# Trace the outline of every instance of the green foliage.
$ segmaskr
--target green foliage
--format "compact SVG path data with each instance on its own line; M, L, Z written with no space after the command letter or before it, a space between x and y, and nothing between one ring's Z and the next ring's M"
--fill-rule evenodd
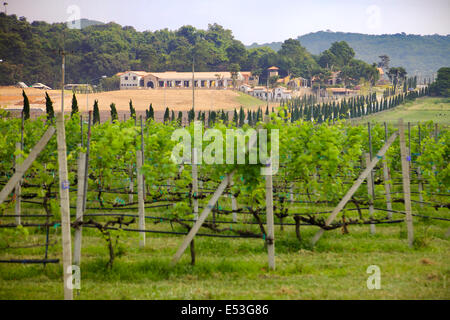
M450 69L449 67L445 67L438 70L438 73L437 78L435 82L431 84L430 89L430 94L434 96L437 96L450 97Z
M308 51L315 55L319 55L323 52L330 48L333 43L343 41L347 42L354 51L356 59L360 59L369 64L380 60L380 56L388 56L389 60L385 70L389 70L389 64L404 66L407 72L411 74L416 73L426 77L431 77L439 68L450 64L450 58L448 54L450 47L449 35L428 35L424 36L401 33L393 34L371 35L356 33L337 32L327 31L320 31L300 36L297 38ZM276 51L281 49L282 42L274 42L267 44L253 44L247 48L254 50L260 48L265 48Z
M217 24L209 24L207 30L200 30L190 26L183 26L174 31L165 30L139 32L131 27L122 27L117 24L92 25L80 30L68 29L66 25L61 23L49 24L42 22L29 23L24 19L19 19L14 15L8 16L0 15L0 55L6 62L0 64L0 75L0 84L11 84L19 79L28 82L42 82L53 87L59 86L59 81L54 75L60 72L60 59L56 50L62 47L61 34L65 34L65 50L78 52L66 61L67 74L65 79L69 83L85 83L101 74L106 74L111 76L100 80L100 88L107 91L120 89L120 80L116 73L131 70L164 71L168 70L183 71L190 71L194 60L196 71L218 71L229 70L234 74L241 70L250 71L260 77L261 83L266 83L268 74L267 68L274 65L280 67L280 77L288 76L310 78L322 68L332 68L339 70L345 67L357 68L355 79L373 80L369 64L362 67L362 61L352 63L356 52L344 41L330 43L331 47L319 57L313 57L297 39L288 39L281 44L278 53L267 47L256 48L247 50L241 42L235 39L231 31Z

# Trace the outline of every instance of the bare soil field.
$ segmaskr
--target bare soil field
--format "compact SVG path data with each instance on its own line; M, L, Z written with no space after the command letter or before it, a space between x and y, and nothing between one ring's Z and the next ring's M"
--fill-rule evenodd
M110 111L109 107L111 103L115 103L118 111L129 111L129 101L131 99L136 110L143 112L148 109L151 102L155 111L164 111L167 106L170 110L181 111L189 111L192 107L192 91L187 89L170 89L164 90L160 90L128 90L105 92L89 94L88 98L89 104L89 109L92 110L94 100L98 100L100 111ZM261 107L266 106L265 102L242 93L231 90L207 90L202 89L195 92L195 104L196 110L232 110L241 106L245 108ZM23 105L22 89L13 87L0 87L0 106L10 109L21 109ZM45 91L40 89L28 88L25 91L30 101L31 108L42 108L45 112ZM61 105L61 91L57 90L49 90L48 93L52 100L55 110L59 110ZM85 94L77 94L78 105L81 112L86 112L87 98ZM71 107L72 95L72 91L66 91L65 98L65 110L69 111Z

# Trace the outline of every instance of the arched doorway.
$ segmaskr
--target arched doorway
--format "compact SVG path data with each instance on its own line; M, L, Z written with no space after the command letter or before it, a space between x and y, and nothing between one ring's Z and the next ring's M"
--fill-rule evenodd
M147 83L147 87L150 88L154 89L152 88L154 88L154 84L153 81L148 81Z

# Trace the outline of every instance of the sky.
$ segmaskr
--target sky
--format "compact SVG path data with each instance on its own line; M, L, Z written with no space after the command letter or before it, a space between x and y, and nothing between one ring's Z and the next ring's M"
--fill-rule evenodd
M124 26L132 26L139 31L149 30L153 31L166 28L174 30L184 25L191 25L197 28L206 29L208 24L217 23L233 31L235 38L246 44L282 41L312 32L324 30L373 34L390 34L404 32L408 34L450 34L450 0L311 0L307 1L301 0L168 0L133 0L129 1L113 0L2 0L8 3L6 7L7 13L26 17L28 21L64 22L84 18L106 22L113 21ZM0 10L5 10L5 6L1 6Z

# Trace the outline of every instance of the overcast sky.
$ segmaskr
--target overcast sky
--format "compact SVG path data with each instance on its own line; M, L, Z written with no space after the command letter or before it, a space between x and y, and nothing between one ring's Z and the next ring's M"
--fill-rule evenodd
M141 31L167 28L176 29L183 25L190 25L204 29L211 23L215 22L233 31L234 36L245 44L281 41L311 32L323 30L377 34L405 32L411 34L450 34L450 0L288 0L149 0L2 0L8 2L7 13L26 17L28 21L41 20L49 22L63 22L77 17L77 11L84 18L108 22L113 21L123 25L130 25Z

